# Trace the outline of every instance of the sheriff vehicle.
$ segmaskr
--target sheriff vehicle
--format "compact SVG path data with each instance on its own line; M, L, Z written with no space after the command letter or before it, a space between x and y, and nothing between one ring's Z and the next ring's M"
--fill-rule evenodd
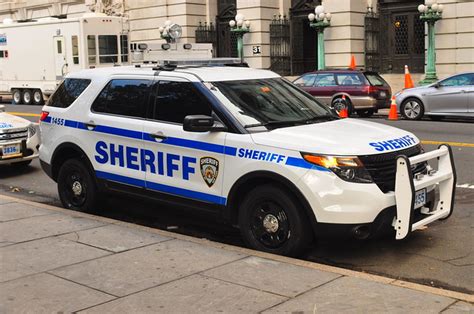
M21 168L29 165L33 159L38 157L39 137L35 126L29 121L20 117L14 116L4 112L4 106L0 104L0 165L8 164L12 166Z
M58 183L58 192L64 207L82 211L92 210L105 191L124 192L141 197L146 196L199 209L216 210L227 221L238 226L245 241L251 248L284 255L297 255L315 238L327 235L332 231L339 235L347 232L359 238L365 238L385 229L391 229L397 239L403 239L411 232L451 214L456 177L451 150L448 145L441 145L438 149L425 153L415 135L393 127L352 119L341 119L311 96L271 71L247 68L235 60L212 59L189 62L184 65L171 61L148 65L85 70L68 75L44 107L40 124L42 139L40 158L44 171ZM435 160L434 166L428 166L427 160ZM439 189L439 200L435 199L435 189Z

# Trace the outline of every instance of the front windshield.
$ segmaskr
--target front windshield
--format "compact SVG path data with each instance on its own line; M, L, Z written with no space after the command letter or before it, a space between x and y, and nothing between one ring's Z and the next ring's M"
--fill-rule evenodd
M326 107L318 103L311 95L307 94L296 87L292 84L280 78L274 78L270 79L262 79L231 81L213 82L213 86L229 100L234 107L230 109L243 124L247 128L264 126L270 129L318 122L332 120L338 118Z

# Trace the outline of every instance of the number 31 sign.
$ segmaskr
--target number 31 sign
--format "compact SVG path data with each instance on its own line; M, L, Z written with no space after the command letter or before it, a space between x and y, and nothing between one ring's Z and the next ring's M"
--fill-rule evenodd
M252 51L254 55L257 54L261 54L261 46L253 46L252 49Z

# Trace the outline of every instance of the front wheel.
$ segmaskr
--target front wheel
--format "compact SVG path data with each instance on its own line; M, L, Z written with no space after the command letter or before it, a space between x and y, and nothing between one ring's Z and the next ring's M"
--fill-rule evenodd
M421 101L417 99L413 98L408 98L410 99L405 100L402 105L401 108L401 112L402 116L406 119L413 120L419 120L423 117L424 113L424 107Z
M254 249L271 253L290 256L296 256L302 252L311 241L312 237L311 229L299 203L292 195L277 187L269 185L265 185L254 189L247 194L242 203L239 210L239 225L242 237L249 246Z
M98 193L95 181L88 168L80 160L74 159L69 159L63 163L59 171L57 180L59 197L64 207L70 209L86 212L90 212L93 211L98 199Z

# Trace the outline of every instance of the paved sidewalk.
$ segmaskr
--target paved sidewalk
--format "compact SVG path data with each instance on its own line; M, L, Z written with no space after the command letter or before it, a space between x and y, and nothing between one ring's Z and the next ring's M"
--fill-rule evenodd
M436 313L474 312L473 296L343 269L254 251L90 215L0 195L0 313L52 312L129 313L274 312L359 312L379 312L402 313L413 312Z

